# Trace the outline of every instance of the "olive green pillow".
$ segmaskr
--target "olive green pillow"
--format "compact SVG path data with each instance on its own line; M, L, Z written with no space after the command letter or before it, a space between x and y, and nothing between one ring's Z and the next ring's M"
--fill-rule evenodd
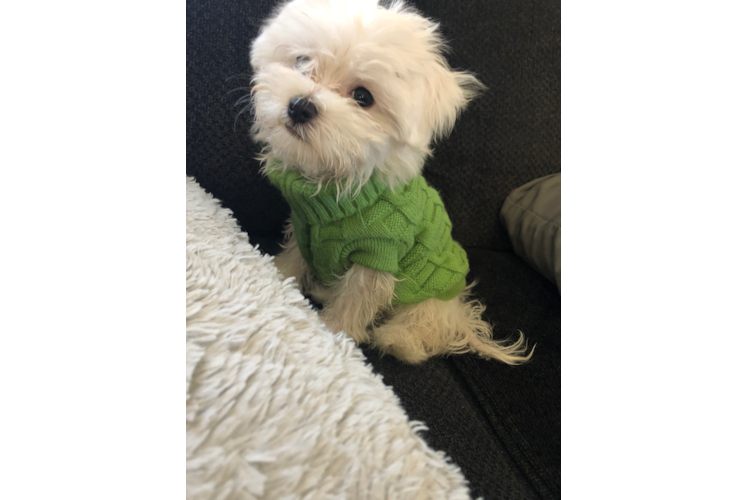
M557 173L536 179L512 191L504 202L500 214L501 220L508 232L515 252L539 272L555 284L561 291L561 174Z

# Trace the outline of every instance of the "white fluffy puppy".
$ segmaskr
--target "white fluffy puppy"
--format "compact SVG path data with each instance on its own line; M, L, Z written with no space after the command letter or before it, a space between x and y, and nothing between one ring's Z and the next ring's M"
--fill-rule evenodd
M293 209L283 252L274 259L283 276L296 278L298 285L325 305L321 317L333 331L344 331L358 343L369 343L405 361L415 364L435 355L471 352L515 365L529 359L522 334L516 342L491 341L491 326L480 318L485 306L468 298L466 253L451 237L451 225L436 191L427 186L420 174L434 140L450 132L458 115L482 86L471 74L451 70L442 53L444 46L436 25L399 1L385 7L374 0L295 0L281 6L252 44L254 138L266 145L263 155L264 169L273 184L279 187Z

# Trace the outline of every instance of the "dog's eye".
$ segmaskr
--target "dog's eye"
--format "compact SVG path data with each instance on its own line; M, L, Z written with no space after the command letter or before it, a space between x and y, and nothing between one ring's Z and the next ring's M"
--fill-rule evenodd
M298 56L296 59L296 66L298 67L307 63L311 60L310 59L308 56Z
M356 101L358 105L365 108L370 106L374 103L374 99L370 92L366 89L362 87L359 87L354 90L352 94L352 98Z

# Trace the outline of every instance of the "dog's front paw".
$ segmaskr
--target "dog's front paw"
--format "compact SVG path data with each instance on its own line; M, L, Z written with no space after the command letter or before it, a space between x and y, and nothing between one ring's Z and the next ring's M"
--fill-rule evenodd
M365 327L360 325L355 321L346 318L332 308L326 308L319 314L320 318L333 333L343 332L354 340L358 345L369 342L369 335Z
M303 292L308 288L313 279L311 271L296 247L294 247L279 254L274 257L274 263L284 279L293 278L297 287Z

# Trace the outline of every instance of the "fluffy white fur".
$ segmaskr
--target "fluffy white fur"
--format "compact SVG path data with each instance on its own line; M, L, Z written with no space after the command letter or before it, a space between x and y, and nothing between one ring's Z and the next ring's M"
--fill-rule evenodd
M481 86L477 79L466 73L452 71L441 54L443 43L434 24L398 2L385 9L374 0L297 0L284 6L264 28L252 46L251 63L255 73L254 88L255 138L270 146L268 153L283 160L287 166L300 169L311 180L349 180L348 186L366 182L375 171L393 184L410 180L420 172L433 138L450 132L458 114ZM286 113L289 101L298 95L310 98L321 112L313 124L293 126ZM375 105L367 109L360 108L350 97L356 87L366 87L375 98ZM288 132L287 126L294 127L303 140ZM297 64L298 57L309 58L307 63Z
M375 0L295 0L282 6L263 28L251 49L251 62L255 75L253 82L254 138L266 145L263 155L266 169L277 158L285 169L296 169L312 183L335 182L340 196L356 196L356 189L376 175L393 187L407 182L420 173L434 141L450 132L459 113L483 86L471 74L452 70L442 55L445 47L434 23L399 1L384 7ZM433 355L473 351L514 365L527 360L533 354L525 355L524 337L510 344L491 341L491 327L479 317L484 307L466 297L468 290L447 304L430 301L415 305L392 307L395 279L391 275L353 266L346 275L326 289L316 282L298 250L291 229L287 237L284 252L276 259L280 270L326 304L322 317L332 329L345 331L358 342L369 342L405 361L417 363ZM293 123L287 112L292 98L310 99L319 113L308 123ZM360 107L351 96L357 87L365 87L375 99L371 107Z
M250 245L229 212L188 177L187 182L187 340L186 394L187 500L232 499L436 499L469 500L469 493L462 473L439 452L432 451L417 434L424 427L417 422L409 422L394 393L370 369L354 343L343 334L332 335L289 279L282 281L272 259Z

